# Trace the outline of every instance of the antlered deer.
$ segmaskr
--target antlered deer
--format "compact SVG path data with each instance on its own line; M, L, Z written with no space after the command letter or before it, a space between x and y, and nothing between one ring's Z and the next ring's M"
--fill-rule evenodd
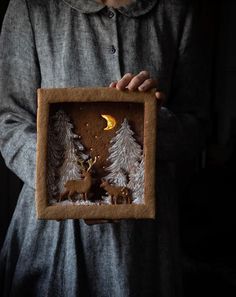
M117 204L118 199L121 198L121 199L126 201L127 204L131 204L132 202L130 191L127 187L115 186L109 184L107 180L102 179L102 183L100 185L101 188L105 189L107 193L111 196L111 203L113 204Z
M78 194L82 194L83 200L86 201L87 199L87 195L89 192L92 185L92 178L90 170L95 162L96 162L96 156L94 160L90 159L87 161L88 165L89 165L87 169L85 168L83 160L79 160L79 164L80 163L82 168L82 172L81 177L84 179L78 180L68 180L65 184L64 186L66 190L60 195L59 200L60 201L65 197L67 197L71 199L72 197Z

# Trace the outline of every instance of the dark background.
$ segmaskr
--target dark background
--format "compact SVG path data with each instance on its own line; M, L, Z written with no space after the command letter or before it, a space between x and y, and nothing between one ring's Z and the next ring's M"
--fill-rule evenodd
M236 138L236 98L235 94L236 76L236 0L215 2L199 0L201 7L201 14L207 39L203 38L202 43L204 47L206 41L210 52L211 76L209 81L211 86L211 117L212 123L211 132L207 142L207 147L197 159L188 162L183 169L187 169L188 177L184 173L180 177L180 189L181 193L179 202L181 241L183 259L184 283L185 297L206 296L210 297L221 296L231 297L236 295L236 245L234 240L236 223L235 214L236 184L234 180L236 175L236 152L235 148ZM0 178L1 182L0 193L0 248L3 242L22 184L20 180L5 167L4 162L0 154ZM8 4L8 0L0 0L0 27Z

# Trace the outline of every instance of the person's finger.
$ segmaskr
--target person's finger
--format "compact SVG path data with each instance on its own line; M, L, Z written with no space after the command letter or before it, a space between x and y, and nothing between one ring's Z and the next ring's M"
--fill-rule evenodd
M116 88L117 82L113 82L108 86L111 88Z
M140 87L139 86L143 84L145 80L149 80L150 79L150 75L148 71L141 71L138 75L134 76L127 87L129 90L134 91L132 90L136 90Z
M164 92L158 91L155 93L156 99L160 102L158 103L163 104L165 102L166 98L166 96Z
M125 90L125 89L128 85L134 76L132 73L127 73L121 78L122 79L118 81L116 85L116 88L119 90Z
M157 88L158 82L157 80L151 79L146 79L138 88L139 91L146 91L150 90L154 88Z

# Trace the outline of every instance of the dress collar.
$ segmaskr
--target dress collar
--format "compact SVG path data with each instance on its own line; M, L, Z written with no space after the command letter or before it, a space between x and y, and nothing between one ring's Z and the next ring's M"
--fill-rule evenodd
M117 9L120 13L129 17L137 17L143 15L147 13L155 6L158 1L159 0L133 0L135 1L130 4L125 6ZM105 5L100 3L96 2L96 0L86 0L88 1L80 0L62 0L73 8L87 14L91 13L95 13L101 10L105 7Z

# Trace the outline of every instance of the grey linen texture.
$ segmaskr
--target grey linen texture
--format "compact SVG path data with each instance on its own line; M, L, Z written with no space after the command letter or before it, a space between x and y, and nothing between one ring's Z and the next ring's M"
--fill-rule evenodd
M174 0L138 0L129 6L114 10L92 1L72 0L11 0L5 17L0 40L0 148L7 166L25 182L19 198L0 256L0 296L61 296L69 297L82 296L102 297L155 296L164 297L181 296L181 275L179 261L178 226L176 191L173 173L170 169L174 162L184 157L191 158L199 152L204 136L202 127L207 117L208 90L203 74L207 73L195 39L196 16L192 15L192 9L186 1ZM110 82L118 80L127 72L137 73L143 70L149 71L152 77L159 79L160 89L167 93L169 99L159 113L158 144L157 219L152 221L141 221L127 220L120 223L88 226L82 221L69 220L61 222L53 221L40 221L36 219L34 198L35 178L36 122L37 109L36 88L99 86L108 86ZM110 9L114 13L113 17L108 17Z

